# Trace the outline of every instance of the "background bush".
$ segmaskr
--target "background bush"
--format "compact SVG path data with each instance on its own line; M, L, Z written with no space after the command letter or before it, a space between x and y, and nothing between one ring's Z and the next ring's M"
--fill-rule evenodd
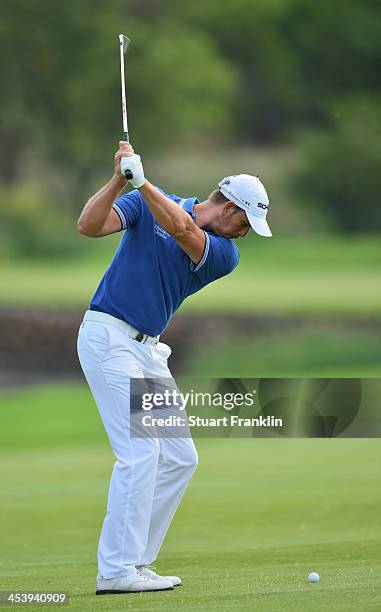
M255 151L285 147L303 161L300 175L276 187L276 192L286 193L289 185L293 185L292 195L309 212L311 228L316 229L316 219L324 212L323 228L344 231L363 231L380 227L379 206L369 204L379 193L378 171L380 122L381 5L374 0L336 0L334 6L302 0L236 0L181 3L176 0L110 0L106 2L66 0L62 4L45 0L2 0L0 27L0 69L2 74L0 104L0 223L5 240L0 249L16 256L60 252L60 237L51 238L51 232L40 227L68 227L73 228L79 210L93 189L101 185L112 172L112 156L121 132L117 33L126 32L133 40L127 63L128 102L131 138L138 151L165 159L196 154L207 168L216 152L231 153L232 167L238 146ZM58 198L48 178L51 173L60 177L59 208L42 205L44 219L39 208L43 199L49 204ZM29 215L30 200L12 213L8 208L26 191L34 195L34 213ZM67 240L65 253L76 253L76 240ZM306 216L298 226L297 212L290 212L296 218L293 229L304 228ZM300 132L312 134L295 140ZM287 225L280 225L278 231L288 231ZM184 175L183 185L189 184L189 176ZM356 202L363 199L362 212ZM290 166L285 154L284 169ZM36 164L45 170L35 173Z
M349 232L381 230L381 208L379 204L381 189L380 161L381 157L381 99L372 101L364 97L354 97L337 105L335 125L331 129L311 134L303 139L300 144L305 153L305 160L303 170L295 175L294 186L295 193L299 200L317 208L326 214L331 227Z

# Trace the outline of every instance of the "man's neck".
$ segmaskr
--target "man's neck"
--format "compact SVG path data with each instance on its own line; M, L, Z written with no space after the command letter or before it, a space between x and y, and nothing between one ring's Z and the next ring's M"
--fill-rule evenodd
M213 229L213 219L215 215L214 204L208 200L194 205L193 210L195 214L195 221L197 225L201 228L206 229Z

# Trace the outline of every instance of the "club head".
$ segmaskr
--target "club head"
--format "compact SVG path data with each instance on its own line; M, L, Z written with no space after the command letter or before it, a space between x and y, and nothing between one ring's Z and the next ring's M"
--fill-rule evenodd
M129 38L122 34L119 34L119 41L122 46L123 44L123 53L125 54L129 45L131 42L131 40Z

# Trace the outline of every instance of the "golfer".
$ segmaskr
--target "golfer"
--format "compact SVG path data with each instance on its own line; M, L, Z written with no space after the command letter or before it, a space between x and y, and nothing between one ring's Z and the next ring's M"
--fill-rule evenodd
M232 272L239 262L239 251L232 239L243 238L251 228L260 236L272 236L266 218L269 201L264 187L257 177L241 174L224 178L206 200L200 203L196 197L182 198L164 193L145 179L142 162L129 143L121 142L114 158L115 168L111 180L89 199L78 220L78 231L85 236L100 237L124 230L123 236L110 265L103 276L81 324L78 340L78 352L81 365L93 395L116 458L110 482L107 510L100 536L98 554L97 594L168 590L183 583L178 576L159 576L150 566L156 559L169 526L197 464L197 454L191 437L135 437L130 435L130 378L172 378L167 363L171 348L158 340L184 299L212 282ZM126 194L119 195L128 182L123 175L130 169L133 190Z

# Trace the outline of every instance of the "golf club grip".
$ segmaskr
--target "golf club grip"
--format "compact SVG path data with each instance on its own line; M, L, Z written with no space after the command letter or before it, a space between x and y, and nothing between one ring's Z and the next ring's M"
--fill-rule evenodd
M133 175L131 171L127 169L124 175L127 180L129 180L133 178ZM129 142L129 136L128 132L123 132L123 139L125 142Z

